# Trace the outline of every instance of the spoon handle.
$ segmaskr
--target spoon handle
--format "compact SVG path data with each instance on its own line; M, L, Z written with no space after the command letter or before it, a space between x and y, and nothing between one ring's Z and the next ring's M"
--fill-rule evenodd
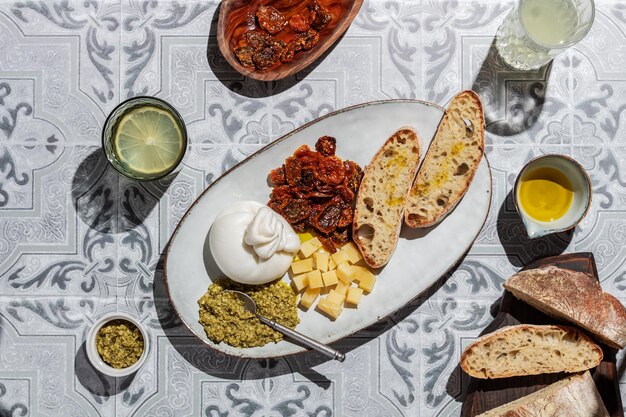
M260 321L277 331L321 353L330 358L343 362L345 359L345 355L332 348L317 341L294 330L278 323L265 317L257 315Z

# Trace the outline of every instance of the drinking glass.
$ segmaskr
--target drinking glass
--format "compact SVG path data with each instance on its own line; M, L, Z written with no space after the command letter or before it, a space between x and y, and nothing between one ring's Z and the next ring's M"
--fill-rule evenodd
M500 27L496 36L496 46L501 56L508 65L521 70L530 70L540 68L566 49L582 40L591 28L595 13L594 0L520 0L517 6L513 8Z
M162 100L155 97L139 96L127 100L121 103L111 112L106 121L102 133L103 149L108 160L115 169L124 176L138 180L156 180L164 177L176 170L183 158L187 145L187 134L185 125L181 116L174 107Z

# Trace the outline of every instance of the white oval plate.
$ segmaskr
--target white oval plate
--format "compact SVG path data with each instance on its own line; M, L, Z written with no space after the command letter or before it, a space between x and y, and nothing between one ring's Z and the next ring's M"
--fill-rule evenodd
M234 167L209 186L193 204L182 219L169 242L165 260L165 284L172 304L185 325L210 347L234 356L257 358L276 357L305 351L304 347L285 341L271 343L261 347L240 349L222 343L216 344L210 341L198 321L199 317L197 301L205 292L212 281L222 276L211 257L207 238L210 227L217 214L226 206L238 200L254 200L267 203L271 189L267 181L268 171L279 166L300 146L306 144L313 148L317 139L325 134L337 138L337 154L340 158L353 160L364 167L388 138L400 127L410 126L416 129L421 138L424 155L443 115L443 108L431 103L409 100L391 100L362 104L331 113L307 124L277 140ZM412 230L404 227L395 252L390 261L380 272L372 293L363 297L357 309L346 308L334 323L313 308L306 312L299 310L300 322L296 330L324 343L330 343L364 328L399 309L425 290L452 267L472 245L487 216L491 199L491 176L487 160L483 158L472 183L464 197L452 213L432 229Z

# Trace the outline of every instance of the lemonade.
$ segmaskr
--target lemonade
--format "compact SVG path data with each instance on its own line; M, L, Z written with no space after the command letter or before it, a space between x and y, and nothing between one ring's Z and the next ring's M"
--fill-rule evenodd
M181 160L184 154L186 146L186 134L184 125L176 111L167 104L157 99L146 97L140 97L126 102L119 106L111 115L107 121L104 132L104 148L108 158L117 170L128 177L147 180L161 178L174 170Z

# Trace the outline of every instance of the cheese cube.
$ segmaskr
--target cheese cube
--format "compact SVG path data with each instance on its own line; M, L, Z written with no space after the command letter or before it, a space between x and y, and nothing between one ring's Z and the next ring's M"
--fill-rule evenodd
M350 287L347 294L346 298L346 302L355 306L359 303L361 298L363 294L363 289L354 287Z
M345 296L346 295L349 288L350 288L350 284L344 283L343 281L339 281L334 289L334 291L335 291Z
M326 300L334 304L341 306L344 302L346 298L344 295L334 290L331 290L326 298Z
M348 256L349 261L353 264L354 264L361 260L362 258L361 254L359 250L356 245L352 242L348 242L348 243L343 246L342 246L341 250L345 252Z
M306 309L310 308L317 298L320 292L319 288L314 289L310 288L308 288L302 295L300 301L300 306Z
M317 305L318 309L327 315L331 319L335 320L342 311L342 307L333 303L332 303L325 299L320 299Z
M370 293L371 292L376 280L375 276L373 274L369 273L369 275L365 274L361 276L359 276L359 288L362 288L366 293Z
M313 237L312 239L307 242L316 248L316 250L322 248L323 244L322 243L317 237Z
M314 240L312 239L301 244L300 247L299 254L301 258L308 258L318 249L315 245L310 243Z
M356 270L352 266L347 263L342 263L336 268L337 276L339 279L347 284L351 283L356 277Z
M301 243L303 243L314 238L314 237L311 233L305 232L301 233L298 233L299 238Z
M319 271L325 272L329 270L328 267L329 260L330 258L330 254L326 252L322 252L318 251L313 254L313 258L315 262L315 268L321 270Z
M372 272L366 268L363 267L353 266L354 269L356 274L354 279L360 282L361 281L370 281L374 276Z
M337 265L331 257L329 260L328 266L328 270L333 270L337 268Z
M336 273L336 271L332 271L322 272L322 277L324 285L324 287L329 287L338 283L338 279Z
M321 273L319 270L312 270L307 274L309 283L309 287L313 289L324 287Z
M331 254L331 258L337 266L338 266L343 263L350 261L348 255L345 251L339 250L332 255Z
M313 260L312 258L309 258L294 262L291 265L291 269L293 274L296 275L311 271L313 268Z
M308 274L304 273L293 277L292 280L298 292L302 291L304 289L309 285Z

